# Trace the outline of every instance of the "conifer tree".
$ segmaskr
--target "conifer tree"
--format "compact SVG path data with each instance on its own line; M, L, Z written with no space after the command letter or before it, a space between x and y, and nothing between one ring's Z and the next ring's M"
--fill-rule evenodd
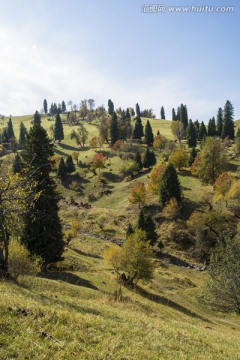
M223 112L222 108L219 108L218 111L217 116L217 120L216 127L217 135L221 137L222 133L223 125Z
M160 135L160 131L158 129L157 134L158 137Z
M180 110L180 121L184 124L184 128L186 129L188 125L188 117L187 106L182 104L181 103Z
M153 146L154 137L153 135L152 128L150 124L149 120L147 120L145 128L145 142L147 145L148 146Z
M133 139L138 139L140 140L144 135L143 131L143 127L142 122L140 117L137 117L136 119L135 126L133 132Z
M113 112L113 113L110 126L110 132L111 142L111 146L113 146L116 142L116 141L120 139L120 133L119 129L117 116L115 112Z
M49 113L48 112L48 106L47 101L48 100L44 99L43 104L43 109L45 114Z
M190 118L189 123L187 129L187 142L189 147L196 147L197 142L196 131L196 130L191 119Z
M193 122L196 132L196 137L198 140L199 129L200 125L198 120L196 120L195 122L194 120L194 124Z
M69 155L66 160L66 172L69 174L73 173L76 169L75 168L75 164L74 166L73 160L71 155Z
M138 103L136 105L136 117L139 117L139 119L141 115L140 111L140 107Z
M62 179L66 176L67 172L67 168L65 164L64 159L62 156L61 158L57 172L57 176Z
M111 99L109 99L108 102L108 114L112 116L113 116L114 110L114 105Z
M13 127L12 120L10 116L7 126L7 141L11 141L9 140L12 139L15 137Z
M177 173L175 169L172 164L169 164L166 169L162 177L160 185L160 203L163 208L169 200L170 201L171 198L175 198L177 202L181 202L182 196L181 188Z
M38 199L34 202L34 206L30 208L25 220L22 241L31 253L41 257L43 261L43 270L46 269L47 264L61 260L64 247L62 227L58 212L58 201L55 182L50 175L51 167L51 163L50 158L53 154L53 147L45 129L40 125L34 125L27 136L27 140L22 155L25 166L29 174L33 174L34 179L37 183L36 190L40 195Z
M216 136L216 126L215 119L214 117L210 119L208 123L208 127L207 134L209 136Z
M139 229L146 232L146 239L151 242L150 243L152 246L155 245L156 241L158 237L156 231L156 226L150 213L146 215L144 213L143 209L141 209L139 214L137 226L138 228Z
M149 168L155 165L156 163L156 157L154 152L148 148L147 148L144 154L143 165L144 168Z
M160 112L161 119L165 119L163 120L167 119L165 117L165 111L163 106L162 105Z
M199 128L198 139L198 140L202 141L204 137L208 136L207 135L207 130L205 125L203 121L202 121Z
M19 142L18 144L19 148L19 149L23 149L24 146L26 141L27 135L27 130L24 124L23 123L22 121L20 124Z
M41 116L37 110L34 115L33 124L34 125L41 125Z
M174 108L172 108L172 121L176 121L177 119L176 113Z
M142 170L143 166L140 152L138 151L137 150L135 157L135 161L138 172Z
M225 105L224 110L224 119L222 133L222 138L228 137L233 140L234 138L234 120L233 122L234 111L233 106L229 100L228 100Z
M189 158L189 165L191 166L194 162L195 159L197 155L197 151L195 147L194 146L191 150Z
M19 173L22 171L23 165L22 161L21 156L17 153L13 161L13 164L12 169L14 174Z
M65 113L66 111L66 106L65 101L62 101L61 107L62 113Z
M130 222L126 231L126 239L134 233L134 230L131 223Z
M54 131L54 140L59 142L59 143L64 139L64 135L62 121L60 116L59 113L58 113L55 120Z

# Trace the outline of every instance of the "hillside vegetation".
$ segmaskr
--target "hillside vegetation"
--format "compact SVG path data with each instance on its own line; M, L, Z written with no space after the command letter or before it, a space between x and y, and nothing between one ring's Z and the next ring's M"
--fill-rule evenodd
M189 165L183 167L178 174L183 193L184 204L177 219L163 213L159 205L159 195L155 195L147 191L146 202L143 208L150 211L156 223L156 230L161 244L155 246L155 256L153 260L155 268L153 281L146 283L140 283L132 290L120 285L112 266L104 260L104 252L111 247L117 247L125 241L127 228L130 223L136 225L139 213L138 204L130 204L129 199L132 190L139 180L148 187L150 176L150 169L145 169L131 176L122 176L122 169L127 159L122 151L114 151L106 144L96 148L90 147L88 140L85 147L77 146L75 140L71 138L71 131L79 125L68 126L66 115L61 115L64 132L64 140L60 143L54 142L54 152L59 159L78 152L78 161L74 160L76 171L62 180L58 178L53 164L52 176L56 181L60 198L60 216L62 220L66 244L63 261L50 266L47 273L40 273L36 276L19 276L17 280L0 280L0 359L103 359L192 359L240 359L240 344L239 340L240 320L237 314L218 311L206 301L208 296L205 289L208 273L205 269L206 261L196 255L195 244L191 238L188 244L174 236L177 227L183 234L187 229L187 222L193 212L198 208L203 213L212 201L213 188L211 184L203 185L199 178L192 176ZM155 137L158 131L169 140L174 141L169 120L149 119ZM234 155L234 144L226 149L229 160L229 171L237 177L239 176L239 158ZM217 202L212 206L224 215L225 219L234 230L237 226L237 220L228 208ZM28 130L31 126L32 115L12 118L14 132L18 138L20 124L22 121ZM107 158L103 169L92 171L93 156L102 151ZM99 119L84 123L89 139L99 134ZM55 119L42 115L42 125L52 138L51 128ZM144 152L147 146L142 143L130 145ZM154 149L158 163L163 160L161 151ZM147 119L141 119L145 128ZM7 161L9 155L4 155L3 160ZM6 123L1 123L0 128L6 127ZM186 146L186 139L181 142Z

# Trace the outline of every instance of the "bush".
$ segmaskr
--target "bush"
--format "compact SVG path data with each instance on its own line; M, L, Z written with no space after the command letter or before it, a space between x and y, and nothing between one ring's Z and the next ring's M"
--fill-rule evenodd
M31 258L29 253L25 246L20 244L16 239L10 241L9 246L9 261L8 268L10 275L16 279L21 275L32 275L37 273L40 269L40 259L36 258Z

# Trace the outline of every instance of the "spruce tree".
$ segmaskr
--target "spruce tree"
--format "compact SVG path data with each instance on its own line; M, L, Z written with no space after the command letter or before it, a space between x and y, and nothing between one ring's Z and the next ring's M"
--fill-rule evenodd
M40 195L29 209L29 212L25 219L22 241L31 253L41 257L43 261L43 269L46 269L46 264L61 260L64 246L62 227L58 212L58 196L55 183L53 179L50 175L51 167L50 157L54 154L52 145L45 129L40 125L34 125L27 136L27 140L22 155L26 169L34 178L37 184L36 191Z
M204 137L208 136L207 135L207 130L205 125L203 121L202 121L199 128L198 139L198 140L202 141Z
M146 239L151 242L150 243L152 246L155 245L156 241L158 237L156 233L156 226L154 222L150 213L146 215L144 213L143 209L141 209L138 218L137 228L146 232Z
M222 108L219 108L218 111L217 116L217 120L216 127L217 135L221 137L222 133L223 123L223 112Z
M140 117L139 118L141 117L140 108L139 104L137 102L136 107L136 117Z
M22 171L23 165L22 161L21 156L17 153L13 161L13 164L12 169L14 174L19 173Z
M197 155L197 151L195 147L194 146L191 150L189 158L189 165L191 166L193 163Z
M158 129L157 134L157 136L160 135L160 131Z
M43 109L45 114L49 113L48 112L48 106L47 101L48 100L44 99L43 104Z
M147 145L148 146L153 146L154 137L153 135L152 128L150 124L149 120L147 120L145 128L145 142Z
M234 138L234 120L233 122L234 111L233 106L229 100L228 100L225 105L224 110L224 119L222 133L222 138L228 137L233 140Z
M147 148L144 154L143 165L144 168L149 168L155 165L156 163L156 157L154 152L148 148Z
M196 132L196 137L198 140L199 129L200 125L198 120L196 120L195 122L194 120L194 124L193 122Z
M161 119L165 119L163 120L167 119L165 117L165 111L163 106L162 105L160 112Z
M41 125L41 116L37 110L34 115L33 124L34 125Z
M112 101L111 100L110 98L108 101L108 114L112 116L113 116L114 110L114 105Z
M11 141L9 140L12 139L15 137L13 127L12 120L10 116L7 126L7 141Z
M187 106L182 104L181 103L180 110L180 120L183 124L185 129L187 128L188 124L188 117Z
M133 136L132 134L133 139L137 139L141 140L141 139L144 135L142 122L140 117L137 117L136 119L135 126L133 132Z
M166 169L162 177L160 185L160 203L163 208L167 202L170 201L171 198L175 198L177 202L181 202L182 196L181 188L177 173L175 169L172 164L169 164Z
M62 113L65 113L66 111L66 106L65 101L62 101L61 107Z
M176 109L172 108L172 121L176 121L177 119L176 112L175 114L175 110Z
M24 124L23 123L22 121L20 124L19 142L18 145L19 145L19 149L23 149L24 146L26 141L27 135L27 130Z
M207 135L210 136L215 136L216 134L216 126L215 119L213 116L213 118L209 120L208 125Z
M135 157L135 161L137 169L138 172L142 170L143 166L140 152L138 151L137 150Z
M73 173L76 169L75 168L75 164L74 166L73 160L71 155L69 155L66 160L66 172L69 174Z
M61 158L57 172L57 176L62 179L66 176L67 172L67 168L65 164L64 159L62 156Z
M130 222L126 231L126 239L134 233L134 230L131 223Z
M55 120L54 131L54 140L59 142L59 143L64 139L64 135L62 122L61 118L59 114L58 113Z
M187 142L189 147L196 147L197 142L196 131L196 130L191 119L189 120L189 124L187 128Z
M113 113L110 126L110 132L111 142L111 146L113 146L116 142L116 141L120 139L120 133L119 129L117 116L115 112L113 112Z

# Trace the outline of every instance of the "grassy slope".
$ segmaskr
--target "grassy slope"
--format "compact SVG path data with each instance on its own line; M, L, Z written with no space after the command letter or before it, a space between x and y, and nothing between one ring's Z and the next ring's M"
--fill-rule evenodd
M103 251L110 244L83 234L89 232L124 238L127 224L131 221L135 221L138 211L137 207L130 205L128 201L130 190L136 180L120 182L115 175L123 161L116 156L112 156L103 174L107 183L102 185L97 176L88 173L83 179L84 187L79 193L69 190L69 184L59 187L67 197L73 194L76 199L85 200L91 192L99 199L92 204L92 209L86 210L70 207L65 204L61 204L61 214L64 224L77 223L78 235L70 242L61 271L51 273L51 279L36 278L28 277L20 279L19 284L1 282L0 304L0 359L24 359L179 359L239 359L240 347L238 336L240 321L236 316L217 313L207 308L197 300L206 277L206 273L169 265L156 264L155 278L150 285L142 287L141 294L124 289L123 294L127 302L112 301L113 294L118 288L114 275L109 267L103 261ZM179 175L184 194L190 201L199 202L206 189L199 180L191 177L186 171ZM70 139L71 126L64 125L65 139L62 145L56 145L55 150L60 155L66 155L77 149ZM155 135L158 130L171 139L170 122L165 120L150 120ZM13 121L15 133L18 134L20 121L24 121L26 126L30 127L31 117L15 117ZM87 149L80 154L80 160L88 163L96 152L92 149ZM97 126L86 124L90 137L97 134ZM99 197L99 192L107 187L113 191L111 195ZM43 125L47 130L52 123L43 117ZM147 184L149 174L144 174L139 178ZM158 205L157 197L152 197L147 201ZM41 331L50 334L53 338L41 337ZM20 308L26 309L27 316L16 311ZM104 229L100 230L99 223L104 224Z

